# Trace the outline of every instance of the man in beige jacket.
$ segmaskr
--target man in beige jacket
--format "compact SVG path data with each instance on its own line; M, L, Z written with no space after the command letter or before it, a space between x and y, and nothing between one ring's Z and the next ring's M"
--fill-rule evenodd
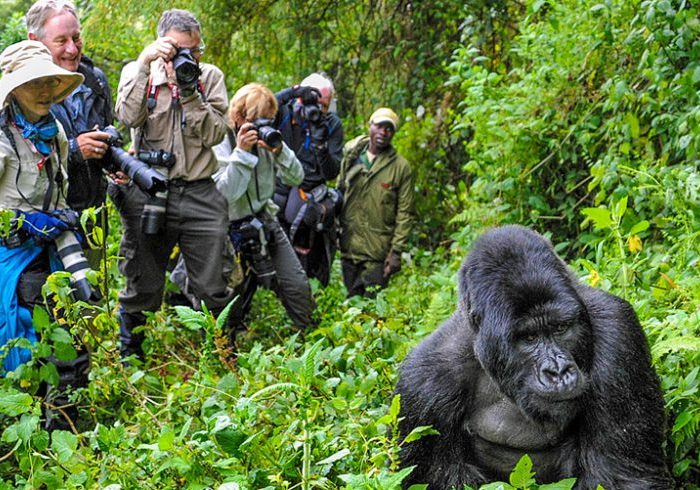
M226 132L227 95L222 72L215 66L199 62L204 49L199 21L187 10L172 9L163 13L158 25L158 38L143 49L137 60L126 65L121 73L115 110L117 118L132 131L136 153L150 152L155 167L169 178L169 191L150 197L133 184L113 186L110 192L120 210L123 228L120 269L126 278L125 288L120 292L120 335L123 355L135 354L142 356L143 334L134 334L134 328L145 323L144 312L160 309L168 260L175 243L179 245L189 276L191 291L215 313L225 306L231 296L222 273L221 258L227 224L227 201L215 186L212 175L219 167L212 147L222 140ZM162 151L172 153L174 161L164 162L156 157Z

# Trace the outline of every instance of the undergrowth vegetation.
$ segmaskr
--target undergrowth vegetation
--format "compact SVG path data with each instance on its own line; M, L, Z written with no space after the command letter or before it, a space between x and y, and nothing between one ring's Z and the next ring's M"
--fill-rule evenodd
M413 61L432 78L423 84L411 76L411 97L406 92L406 74L366 81L359 93L392 96L403 121L395 145L415 166L419 217L409 261L376 300L346 298L337 266L327 289L314 284L317 326L303 333L295 332L273 293L258 291L247 330L232 348L213 315L180 307L162 309L150 317L146 330L146 363L122 364L117 349L116 294L122 282L117 270L119 229L116 212L110 208L110 237L92 236L93 246L105 248L107 260L93 280L103 286L105 299L98 306L71 301L67 273L55 273L45 288L51 307L34 310L34 321L43 341L33 346L34 359L0 381L0 488L206 489L312 488L397 489L407 470L399 471L399 448L424 434L400 434L395 431L400 400L392 396L397 367L408 351L452 312L456 304L456 272L473 239L485 228L502 223L524 223L549 236L558 251L587 283L621 296L632 303L647 334L664 393L668 417L667 456L679 488L698 488L700 481L700 22L697 2L683 0L483 1L442 2L452 17L462 15L458 42L452 18L444 40L434 33L419 39L419 27L433 23L430 11L423 8L409 47L422 53L434 44L454 54L438 63L426 54ZM83 417L73 430L48 432L42 428L41 385L56 382L57 372L47 358L70 359L82 342L92 350L91 384L72 395ZM346 59L330 70L344 94L354 94L342 79L362 80L361 71L387 59L362 52L356 65ZM537 487L530 460L523 458L507 483L494 483L484 488L573 488L572 480ZM390 14L406 22L372 36L372 49L410 31L410 13L398 8ZM292 79L290 60L274 57L276 73L264 75L272 81ZM111 43L108 67L127 55L119 43ZM15 39L20 19L15 15L1 39ZM363 130L357 117L345 120L348 136ZM353 8L343 2L329 11L340 15ZM107 2L93 2L90 12L103 12ZM159 2L143 2L147 12L160 10ZM273 70L258 60L245 69ZM336 45L345 49L357 25ZM368 101L347 101L348 107L364 109ZM230 4L210 1L214 13ZM231 26L218 26L206 19L231 37ZM317 26L337 21L323 16ZM214 41L214 54L226 51ZM136 38L129 41L131 47L144 44ZM303 48L313 57L313 42ZM239 38L238 53L248 49ZM97 18L86 24L97 30ZM0 219L0 232L10 218Z

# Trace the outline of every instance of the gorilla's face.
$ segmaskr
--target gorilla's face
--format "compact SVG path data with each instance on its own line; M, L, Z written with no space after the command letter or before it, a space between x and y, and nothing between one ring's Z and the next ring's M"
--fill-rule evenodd
M565 426L576 416L587 385L587 377L593 357L592 331L587 311L575 288L575 281L564 264L544 240L539 239L514 245L492 241L485 246L477 244L465 263L461 279L463 309L467 314L467 320L476 337L474 351L485 372L496 382L501 392L518 406L524 415L531 419Z
M580 401L587 387L587 372L590 356L590 328L585 309L575 295L560 293L538 303L536 294L529 299L532 303L523 308L511 304L510 311L502 311L497 323L485 321L477 336L475 351L483 367L497 383L504 395L514 401L525 415L534 420L552 422L564 427L577 415Z

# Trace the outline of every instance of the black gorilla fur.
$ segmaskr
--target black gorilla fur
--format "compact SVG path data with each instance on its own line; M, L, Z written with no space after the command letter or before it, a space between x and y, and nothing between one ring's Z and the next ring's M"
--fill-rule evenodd
M662 445L664 437L664 407L657 376L652 367L647 341L632 307L622 299L580 283L544 237L522 226L508 226L491 230L478 239L461 268L459 278L459 304L454 314L410 353L401 366L396 392L401 395L401 432L404 436L418 426L431 425L441 433L406 445L401 454L403 467L417 466L404 484L427 483L434 490L508 479L508 475L521 456L527 453L532 458L538 481L546 483L573 476L578 478L577 489L593 489L600 483L607 489L669 489L674 486L665 466Z

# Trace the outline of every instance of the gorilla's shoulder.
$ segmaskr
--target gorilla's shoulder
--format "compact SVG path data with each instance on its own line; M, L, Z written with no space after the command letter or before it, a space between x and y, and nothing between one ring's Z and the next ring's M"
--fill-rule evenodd
M470 380L474 380L474 374L481 369L473 350L474 335L459 311L454 314L410 352L400 367L400 376L396 391L413 394L425 400L427 405L444 403L446 399L456 400L471 390ZM403 386L407 381L411 386ZM448 385L450 390L444 390Z

